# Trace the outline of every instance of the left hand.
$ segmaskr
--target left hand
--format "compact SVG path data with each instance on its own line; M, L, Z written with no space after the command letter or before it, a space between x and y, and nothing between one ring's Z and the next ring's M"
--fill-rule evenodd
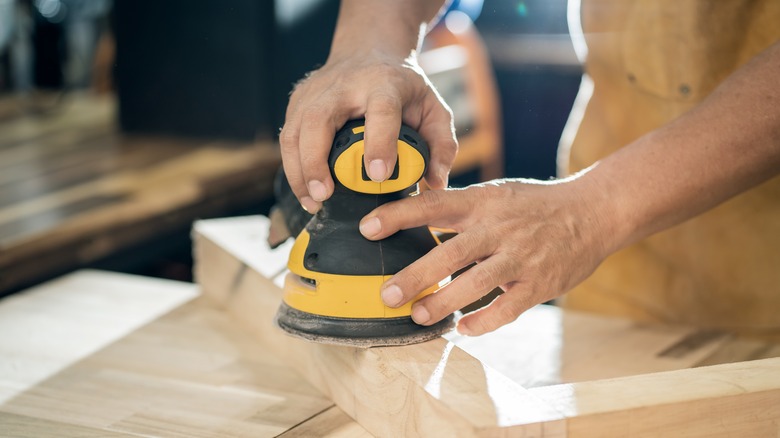
M460 189L425 191L419 195L378 207L361 221L361 231L366 238L377 240L387 237L399 230L425 225L454 229L459 233L395 275L382 286L382 298L389 307L397 307L413 300L420 292L473 262L478 264L436 292L419 300L413 306L411 318L420 325L432 325L457 310L479 299L497 286L506 291L487 307L465 316L459 320L458 331L466 335L478 335L492 331L514 320L527 309L565 293L590 275L606 256L620 246L616 227L620 222L609 211L610 201L585 177L558 181L501 180Z

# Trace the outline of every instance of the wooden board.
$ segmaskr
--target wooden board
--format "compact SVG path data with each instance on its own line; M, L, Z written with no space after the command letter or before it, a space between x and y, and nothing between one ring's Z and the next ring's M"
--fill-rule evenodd
M272 319L281 298L279 280L284 271L288 248L272 252L263 244L267 220L259 217L198 222L195 226L196 274L205 294L237 318L262 345L299 372L367 430L378 436L673 436L776 436L780 431L780 359L775 358L694 368L700 364L739 358L738 351L750 351L749 358L761 357L755 346L736 347L742 341L724 335L677 327L644 327L625 321L544 308L536 309L496 334L473 339L448 338L406 347L362 349L313 344L288 337L273 326ZM762 351L778 351L768 344Z
M51 112L21 114L0 120L0 295L78 267L88 266L124 250L159 241L174 233L186 234L193 220L248 208L271 196L272 179L280 163L280 153L271 140L241 143L203 140L120 135L114 121L115 105L113 99L72 94Z
M199 300L195 285L98 271L81 271L0 301L0 436L29 437L100 437L140 436L194 437L250 436L254 437L307 436L315 429L318 435L347 438L371 436L311 385L254 341L221 312Z

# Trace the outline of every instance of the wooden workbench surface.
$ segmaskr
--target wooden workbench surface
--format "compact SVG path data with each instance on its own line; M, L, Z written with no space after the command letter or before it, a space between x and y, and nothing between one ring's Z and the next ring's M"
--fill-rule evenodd
M775 436L780 430L780 362L778 345L758 340L750 341L688 327L657 326L540 306L528 311L517 320L492 334L469 339L453 334L421 344L398 347L362 349L315 344L286 336L271 322L282 298L288 246L271 249L264 243L269 221L261 216L200 221L194 227L196 277L204 295L231 314L259 344L290 365L367 430L378 436L451 436L594 437L719 436Z
M361 437L369 434L285 363L266 350L231 317L198 297L198 289L190 284L97 271L81 271L0 301L0 436L316 436ZM539 306L498 332L478 338L448 337L458 346L507 377L530 388L554 384L629 375L780 355L780 348L772 344L745 340L678 327L641 326L625 321ZM201 222L200 232L221 232L228 228L244 238L226 244L237 252L250 251L255 239L264 238L255 218ZM276 269L285 262L277 260L263 264L265 269Z
M258 347L251 337L236 327L227 316L198 300L195 285L98 271L81 271L27 292L0 301L0 436L30 437L63 436L172 436L176 437L269 436L309 436L360 437L369 435L287 366Z
M271 142L241 143L120 135L114 121L115 104L111 98L71 95L55 108L45 112L22 112L11 99L0 100L0 294L95 262L129 249L151 243L177 232L186 235L193 219L244 209L270 197L272 178L280 162L278 150Z

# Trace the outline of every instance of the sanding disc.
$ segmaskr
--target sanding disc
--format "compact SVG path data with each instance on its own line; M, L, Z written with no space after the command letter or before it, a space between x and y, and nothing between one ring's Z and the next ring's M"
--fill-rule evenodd
M411 317L383 318L347 318L324 316L301 311L282 303L276 315L275 324L292 336L319 343L368 348L368 347L409 345L423 342L434 339L451 330L454 326L454 317L451 315L439 322L430 326L424 326L414 323Z

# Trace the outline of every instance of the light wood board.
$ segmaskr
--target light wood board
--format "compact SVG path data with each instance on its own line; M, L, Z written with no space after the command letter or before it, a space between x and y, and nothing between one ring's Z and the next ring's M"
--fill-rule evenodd
M780 430L780 359L768 359L688 369L734 356L740 341L724 335L677 327L644 327L625 321L551 309L535 310L497 334L473 339L449 338L406 347L362 349L314 344L287 337L271 323L282 296L278 281L283 274L288 250L271 251L264 244L265 217L202 221L195 225L197 276L205 294L229 312L264 346L299 372L367 430L378 436L656 436L685 434L689 436L776 436ZM746 347L752 357L756 356L755 348ZM237 249L242 246L255 248L251 251Z
M313 429L318 436L353 438L371 436L361 427L301 377L236 326L227 315L202 302L195 285L98 271L81 271L0 301L0 436L29 437L107 437L132 436L197 437L245 436L249 437L310 436Z

